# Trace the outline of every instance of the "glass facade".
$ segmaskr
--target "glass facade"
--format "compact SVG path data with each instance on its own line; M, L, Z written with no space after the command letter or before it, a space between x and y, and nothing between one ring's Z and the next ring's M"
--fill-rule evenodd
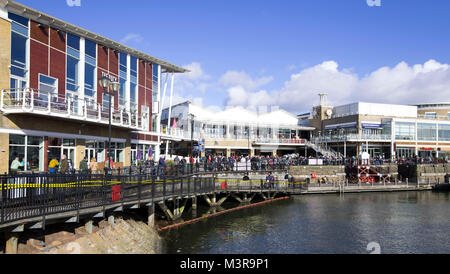
M25 18L9 12L8 16L11 21L11 66L10 71L11 75L10 86L11 89L19 89L23 88L27 86L27 76L28 72L27 69L28 65L27 56L28 56L27 52L29 36L29 20Z
M138 98L137 83L138 85L137 78L137 58L132 56L130 56L130 104L131 110L137 110Z
M80 37L76 36L69 33L67 35L67 52L66 75L66 87L67 91L72 91L70 92L78 93L79 85L79 72L80 50Z
M436 141L436 124L422 123L418 123L417 126L417 136L418 140L425 141Z
M84 86L85 90L84 92L87 100L95 100L96 96L96 68L97 64L96 60L97 56L97 44L89 40L85 40L85 80Z
M127 54L121 53L120 52L119 61L119 80L120 84L119 97L118 102L119 100L119 106L125 106L126 100L126 92L127 72Z
M414 140L416 131L415 128L415 123L413 122L396 122L395 127L395 139L398 140Z
M11 167L12 162L18 157L20 162L24 161L23 162L23 167L20 168L19 171L29 171L38 172L44 170L44 161L43 137L32 136L28 136L16 135L10 134L9 139L9 166Z
M450 141L450 124L439 124L439 141Z

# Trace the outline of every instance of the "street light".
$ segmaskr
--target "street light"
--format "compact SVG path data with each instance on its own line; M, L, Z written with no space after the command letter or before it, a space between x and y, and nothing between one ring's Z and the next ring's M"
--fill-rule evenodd
M111 162L110 164L111 156L111 119L112 113L111 115L112 109L112 96L114 96L116 92L118 92L120 88L120 83L116 82L111 82L109 78L104 76L99 79L99 83L100 85L103 89L103 93L109 95L109 117L108 138L109 136L108 142L108 146L107 165L110 170L111 168ZM112 92L107 91L108 87ZM106 165L105 168L106 170Z

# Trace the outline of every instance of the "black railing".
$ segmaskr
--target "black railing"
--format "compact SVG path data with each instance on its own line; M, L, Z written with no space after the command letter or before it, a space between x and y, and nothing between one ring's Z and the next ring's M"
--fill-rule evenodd
M48 216L46 215L77 211L84 209L109 206L114 204L152 202L165 199L167 197L193 195L197 193L210 193L215 191L216 187L212 178L167 177L160 178L146 174L121 175L73 174L66 175L56 174L27 174L12 176L1 176L1 213L0 224L3 224L30 218Z

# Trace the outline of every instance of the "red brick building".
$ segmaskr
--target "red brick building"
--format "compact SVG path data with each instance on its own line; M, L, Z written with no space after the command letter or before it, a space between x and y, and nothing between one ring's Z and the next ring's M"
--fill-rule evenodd
M58 160L65 154L71 161L74 167L78 167L81 160L85 157L102 162L106 159L108 143L109 109L110 105L108 93L103 90L98 81L102 77L107 77L113 82L120 82L120 89L115 95L111 103L112 113L112 130L111 153L118 166L129 166L136 162L137 156L144 158L149 155L158 157L160 140L159 127L161 110L159 104L161 93L160 79L169 74L187 72L184 69L91 32L35 10L13 1L0 0L0 49L1 53L0 84L1 95L0 110L0 173L8 172L11 162L17 157L24 161L23 171L47 171L49 161L54 158Z

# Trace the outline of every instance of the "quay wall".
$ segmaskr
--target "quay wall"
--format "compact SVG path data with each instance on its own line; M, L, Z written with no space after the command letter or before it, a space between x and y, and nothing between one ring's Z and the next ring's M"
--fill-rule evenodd
M398 166L399 172L399 178L402 180L406 180L408 177L408 181L412 183L441 183L448 182L450 174L450 162L445 164L435 164L431 165L427 164L417 164L419 165L411 164L401 164Z

